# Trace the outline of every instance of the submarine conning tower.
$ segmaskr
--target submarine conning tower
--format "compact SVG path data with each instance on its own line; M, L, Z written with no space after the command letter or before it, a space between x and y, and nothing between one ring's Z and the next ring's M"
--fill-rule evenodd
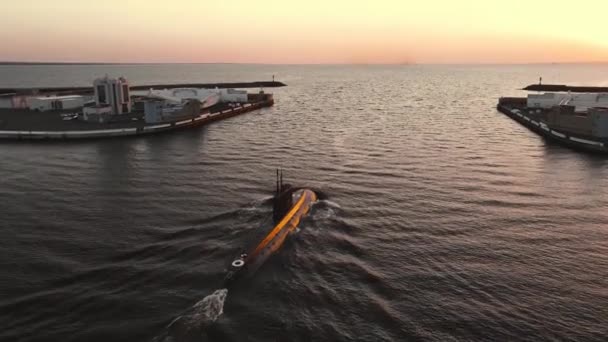
M283 184L283 174L281 169L276 169L276 190L275 195L273 201L273 221L277 222L286 215L293 205L293 194L298 188L294 188L289 184Z

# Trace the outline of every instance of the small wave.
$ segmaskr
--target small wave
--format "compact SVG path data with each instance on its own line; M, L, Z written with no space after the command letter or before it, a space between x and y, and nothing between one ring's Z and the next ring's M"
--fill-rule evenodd
M337 212L341 209L340 205L334 202L327 200L321 200L314 205L314 210L311 214L312 220L326 220L334 218L337 216Z
M341 209L341 207L338 203L328 200L323 200L322 203L329 207L334 208Z
M166 327L165 333L152 340L155 342L185 341L197 336L201 337L205 333L205 329L219 318L223 313L224 304L229 290L225 289L218 289L195 304L184 314L177 317Z
M321 208L315 211L312 216L313 220L326 220L331 218L336 217L336 212L332 208L326 207L325 208Z
M244 217L257 216L267 214L271 210L272 200L272 196L270 199L266 199L259 201L253 202L235 212L238 217Z
M264 196L264 197L251 201L246 207L241 209L242 210L259 210L266 206L271 206L273 202L274 196Z

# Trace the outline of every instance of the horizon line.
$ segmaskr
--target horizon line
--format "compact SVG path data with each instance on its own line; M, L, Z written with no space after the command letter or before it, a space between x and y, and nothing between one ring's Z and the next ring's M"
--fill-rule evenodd
M342 65L381 66L402 66L425 65L518 65L556 65L579 64L608 64L608 60L604 61L578 61L556 62L464 62L442 63L411 62L389 63L373 63L355 62L351 63L343 62L301 63L243 62L149 62L104 62L100 61L90 62L58 61L13 61L9 60L5 61L0 61L0 66L13 65L198 65L271 65L297 65L308 66L319 65L338 66Z

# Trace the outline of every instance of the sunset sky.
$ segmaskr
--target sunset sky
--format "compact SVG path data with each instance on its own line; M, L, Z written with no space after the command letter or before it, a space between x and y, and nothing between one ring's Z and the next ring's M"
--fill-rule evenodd
M304 1L276 0L145 0L7 0L2 4L0 12L0 61L127 62L217 62L262 63L520 63L608 61L608 0L582 0L571 2L540 0L461 0L457 1L419 0L310 0Z

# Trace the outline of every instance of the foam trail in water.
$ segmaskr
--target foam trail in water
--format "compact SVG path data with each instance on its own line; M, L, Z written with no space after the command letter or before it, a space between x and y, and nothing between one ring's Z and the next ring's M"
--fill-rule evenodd
M188 317L188 323L194 327L208 324L215 321L222 315L224 303L227 296L228 290L226 289L220 289L215 291L210 295L204 298L193 306L193 312Z
M165 342L189 340L192 336L201 336L204 332L205 328L217 320L223 313L224 303L228 293L228 289L218 289L195 304L192 307L188 312L176 318L167 326L165 334L158 337L153 341L161 341Z
M341 209L340 205L334 202L327 200L323 200L315 204L315 209L312 214L313 220L324 220L336 217L336 211Z

